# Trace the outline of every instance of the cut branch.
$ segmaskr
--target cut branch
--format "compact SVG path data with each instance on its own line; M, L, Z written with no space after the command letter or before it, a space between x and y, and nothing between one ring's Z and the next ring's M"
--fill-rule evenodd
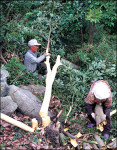
M18 127L22 129L30 132L34 132L34 129L21 122L14 119L2 113L0 115L0 119L4 120L5 121Z
M73 105L69 107L71 108L70 109L67 115L66 116L65 123L66 123L69 115L72 109Z
M57 114L59 115L55 116L57 117L52 120L54 122L52 123L57 123L59 117L62 115L63 109Z
M96 134L94 136L96 141L97 141L99 148L105 147L105 145L102 139Z

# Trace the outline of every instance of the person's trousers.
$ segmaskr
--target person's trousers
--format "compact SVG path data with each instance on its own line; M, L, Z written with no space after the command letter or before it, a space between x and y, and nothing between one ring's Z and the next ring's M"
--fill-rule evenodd
M104 103L102 103L103 110L105 115L106 115L107 124L105 126L104 124L104 129L103 133L108 133L109 134L111 126L111 122L110 113L111 107L105 107ZM91 113L94 112L94 109L96 105L96 103L94 104L89 104L85 103L86 109L88 113L87 112L88 116L88 117L91 122L92 123L96 123L94 119L92 118Z
M38 74L46 75L47 73L47 68L45 63L43 62L44 63L39 63L36 70L38 71Z

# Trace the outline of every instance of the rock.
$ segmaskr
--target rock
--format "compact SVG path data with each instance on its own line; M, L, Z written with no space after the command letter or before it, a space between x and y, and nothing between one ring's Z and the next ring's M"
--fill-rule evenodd
M71 62L67 60L62 58L61 60L64 62L69 63L72 67L72 68L77 70L80 69L80 66L78 66Z
M41 120L41 118L39 114L42 103L41 102L38 98L29 91L24 89L22 89L14 85L12 85L8 86L10 87L9 95L12 97L13 101L17 103L18 107L18 108L22 113L31 117L31 118L35 118L39 120L40 122ZM53 117L53 116L49 111L48 115L51 117Z
M7 83L7 77L9 77L9 74L7 70L5 70L1 69L0 76L0 83L1 81L0 88L1 91L0 92L0 97L4 97L8 95L9 89L9 87Z
M32 85L24 86L20 85L19 87L23 89L28 90L33 93L33 92L36 93L41 94L45 93L45 87L41 85Z
M5 83L8 76L9 78L9 74L7 70L5 70L1 69L0 76L0 77L3 82L4 79Z
M13 114L16 109L17 109L17 105L12 99L10 96L5 96L7 97L1 97L1 113L3 113L7 115L9 115Z

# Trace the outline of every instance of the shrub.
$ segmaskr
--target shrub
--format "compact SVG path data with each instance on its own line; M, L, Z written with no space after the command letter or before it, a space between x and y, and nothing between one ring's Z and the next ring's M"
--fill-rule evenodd
M9 72L9 77L7 81L10 86L11 84L18 85L22 85L20 84L27 85L33 83L38 84L39 82L39 78L38 80L36 72L35 74L31 72L29 72L27 71L25 66L21 63L20 64L20 60L18 58L14 57L4 66L1 66Z
M78 70L72 69L72 68L69 63L63 61L63 66L60 67L57 74L56 79L54 82L53 89L53 93L57 95L62 99L61 103L65 105L71 105L73 102L74 107L74 111L78 111L76 110L82 111L80 110L84 111L84 100L88 93L91 85L94 82L98 80L107 80L109 83L112 89L113 101L112 107L115 108L115 104L116 98L115 100L116 90L116 77L115 68L116 68L115 64L111 64L111 62L107 68L105 61L101 60L98 60L96 57L95 59L92 63L87 66L87 69L82 69Z

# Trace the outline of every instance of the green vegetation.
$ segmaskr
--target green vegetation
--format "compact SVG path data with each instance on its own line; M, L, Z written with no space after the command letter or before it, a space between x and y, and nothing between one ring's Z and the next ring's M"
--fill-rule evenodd
M22 60L23 60L24 56L28 49L27 44L28 41L33 38L37 39L41 44L38 51L42 52L46 50L42 47L46 48L50 27L50 23L52 26L52 30L50 38L50 46L49 50L51 54L51 66L55 63L56 56L59 54L62 58L66 59L79 66L81 66L79 70L72 69L72 66L68 63L63 62L62 61L63 65L59 67L53 86L52 94L58 96L61 100L61 104L66 106L63 112L62 118L64 119L69 110L69 106L73 105L72 110L69 116L69 121L73 116L74 114L81 111L85 112L84 104L84 100L88 93L91 84L97 80L103 79L108 81L111 87L113 97L112 110L116 108L116 0L111 1L107 0L99 1L95 0L77 1L76 0L70 1L65 0L57 1L50 0L48 1L36 0L28 1L23 0L21 1L0 1L1 15L1 35L0 40L1 46L0 48L2 51L3 56L7 62L7 64L1 61L3 67L9 71L10 76L8 80L8 84L13 84L18 85L23 84L25 85L33 83L36 84L45 84L45 75L43 79L43 83L39 81L36 74L34 74L27 72ZM116 127L116 114L112 118L111 137L114 139L115 135L114 131ZM83 126L84 132L93 132L93 130L90 131L86 129L84 125ZM10 58L8 58L8 54L10 54ZM15 57L11 56L15 53ZM81 123L79 119L77 123ZM37 140L34 136L35 140ZM4 146L4 142L2 146Z

